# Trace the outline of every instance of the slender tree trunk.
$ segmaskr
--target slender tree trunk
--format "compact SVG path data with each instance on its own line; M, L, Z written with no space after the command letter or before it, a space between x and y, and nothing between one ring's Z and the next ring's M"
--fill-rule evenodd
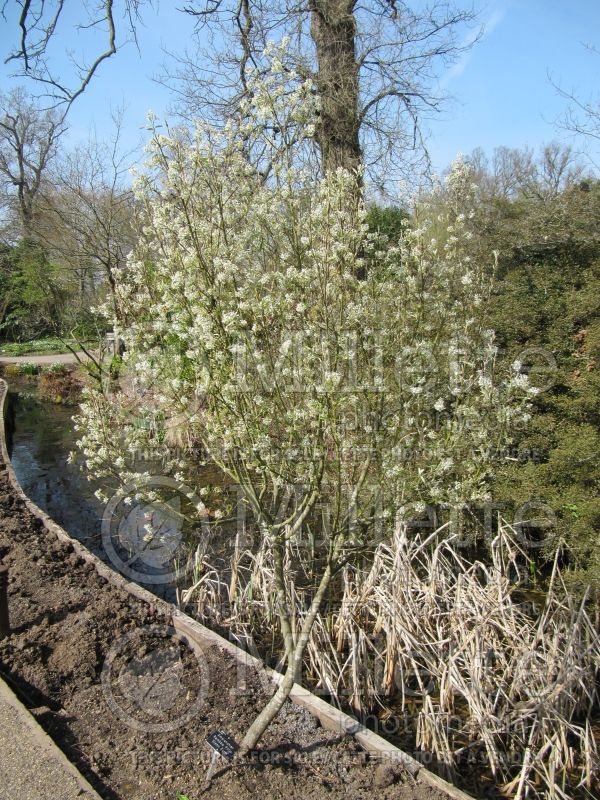
M354 16L355 0L310 0L309 5L311 13L311 34L316 50L318 65L317 83L321 101L321 115L317 133L324 172L329 173L341 167L351 171L357 171L363 162L359 139L359 71L355 48L356 24Z
M291 620L288 609L285 584L285 542L278 538L273 545L274 573L276 589L276 602L279 619L280 628L284 642L285 653L288 665L293 656L294 646L294 639Z
M240 745L240 755L244 755L254 748L270 724L277 715L288 698L301 667L304 651L309 640L311 632L322 602L330 583L333 571L329 563L324 572L302 627L300 635L288 660L286 672L275 693L254 721L246 733Z
M107 281L108 281L113 309L113 358L121 358L120 345L120 337L119 310L117 296L117 290L115 277L110 263L105 264Z

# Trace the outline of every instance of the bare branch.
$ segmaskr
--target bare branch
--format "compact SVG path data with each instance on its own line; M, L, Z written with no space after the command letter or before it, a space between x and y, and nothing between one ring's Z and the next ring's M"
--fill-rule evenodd
M266 67L262 52L267 39L291 38L283 67L315 82L325 111L315 135L314 152L323 156L323 136L330 136L332 149L344 148L348 156L340 156L342 162L363 160L368 179L379 186L415 172L415 166L427 169L428 158L423 124L427 116L441 109L443 101L436 79L440 70L470 48L482 33L465 38L462 31L476 20L473 10L455 9L447 2L432 2L415 12L405 0L289 0L283 3L267 0L188 0L183 10L193 16L196 24L197 51L174 57L175 71L161 80L176 92L176 111L188 121L199 115L221 125L236 112L246 91L245 74L248 63L260 70Z
M79 31L104 28L107 46L86 64L74 65L77 81L75 85L70 79L64 80L50 67L51 59L50 46L58 32L59 23L64 19L65 0L23 0L18 23L20 32L19 46L5 58L5 63L13 62L21 66L16 75L29 78L41 85L50 88L46 96L53 104L66 106L66 111L86 89L103 62L112 57L117 51L114 0L98 0L98 4L89 10L87 21L83 15L74 27ZM136 27L141 0L124 0L124 10L128 29L137 45Z
M20 88L0 97L0 182L13 203L15 213L19 220L20 233L24 237L34 237L36 233L36 214L39 193L48 167L56 155L56 143L66 129L64 115L52 110L41 110Z

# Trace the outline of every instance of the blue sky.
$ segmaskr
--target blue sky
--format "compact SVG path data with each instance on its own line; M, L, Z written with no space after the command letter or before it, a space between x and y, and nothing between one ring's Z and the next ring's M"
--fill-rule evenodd
M446 113L431 125L431 149L436 165L443 166L459 151L467 153L479 145L488 151L499 144L514 147L530 146L536 148L553 138L570 141L581 150L586 144L591 154L600 164L600 148L587 142L571 140L553 124L565 111L565 101L559 97L548 78L583 98L600 100L600 56L590 52L584 45L600 47L600 3L596 0L512 0L512 2L492 3L482 11L482 18L487 24L483 38L462 61L441 78L445 89L455 97Z
M549 74L566 89L573 89L582 99L600 98L600 56L589 52L584 45L600 47L600 3L595 0L494 0L478 7L487 32L464 58L440 76L440 86L453 97L443 115L429 122L431 154L436 168L442 170L459 151L466 154L479 145L489 152L497 145L538 147L554 138L569 140L554 124L565 110L565 101L558 97L548 78ZM133 145L141 137L146 112L151 109L162 116L169 103L169 91L151 80L160 70L164 58L161 47L180 52L190 37L191 19L175 10L175 2L163 0L157 9L146 8L138 32L140 53L131 42L103 66L90 87L71 109L71 143L85 140L91 127L95 126L99 136L106 134L110 107L124 104L127 110L125 119L127 146ZM77 55L82 46L72 29L56 38L53 59L58 64L68 48ZM9 16L7 23L1 22L3 50L14 37L14 19ZM577 141L575 145L580 149L587 147L592 157L600 164L600 145ZM8 67L0 67L0 84L4 90L13 85ZM17 9L13 2L13 18Z

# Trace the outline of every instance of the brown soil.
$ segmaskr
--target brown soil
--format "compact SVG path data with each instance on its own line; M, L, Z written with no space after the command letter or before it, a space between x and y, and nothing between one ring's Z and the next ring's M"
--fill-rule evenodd
M63 372L45 372L32 375L24 375L20 374L18 365L4 364L0 363L0 374L10 379L11 388L18 391L30 392L34 390L38 396L48 402L56 404L71 406L77 405L80 401L84 382L82 375L73 365L63 365Z
M45 373L39 376L37 384L38 392L41 397L51 402L66 405L77 405L81 400L81 395L84 384L80 377L73 371L72 367L65 367L64 373Z
M193 800L201 796L227 800L296 798L371 799L376 791L379 800L448 800L446 795L408 777L391 764L372 763L351 737L341 739L320 727L317 721L302 709L287 703L251 760L228 766L222 760L209 788L203 784L211 753L205 736L219 728L239 739L267 697L268 690L255 675L239 684L237 662L217 648L192 649L175 635L162 611L111 586L66 545L59 543L27 509L10 487L4 466L0 464L0 557L10 569L9 599L12 634L0 642L0 673L31 709L42 725L102 796L111 800L175 800L181 792Z

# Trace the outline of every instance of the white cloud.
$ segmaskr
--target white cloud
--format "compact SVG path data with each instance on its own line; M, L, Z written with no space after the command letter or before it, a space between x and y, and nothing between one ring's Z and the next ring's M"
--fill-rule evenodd
M492 33L495 28L501 23L506 14L506 9L496 9L483 24L482 28L478 28L472 31L465 37L461 43L461 47L469 47L474 44L477 39L483 31L482 39ZM450 82L463 74L471 58L472 50L468 50L456 63L451 66L440 80L439 85L441 89L447 87Z

